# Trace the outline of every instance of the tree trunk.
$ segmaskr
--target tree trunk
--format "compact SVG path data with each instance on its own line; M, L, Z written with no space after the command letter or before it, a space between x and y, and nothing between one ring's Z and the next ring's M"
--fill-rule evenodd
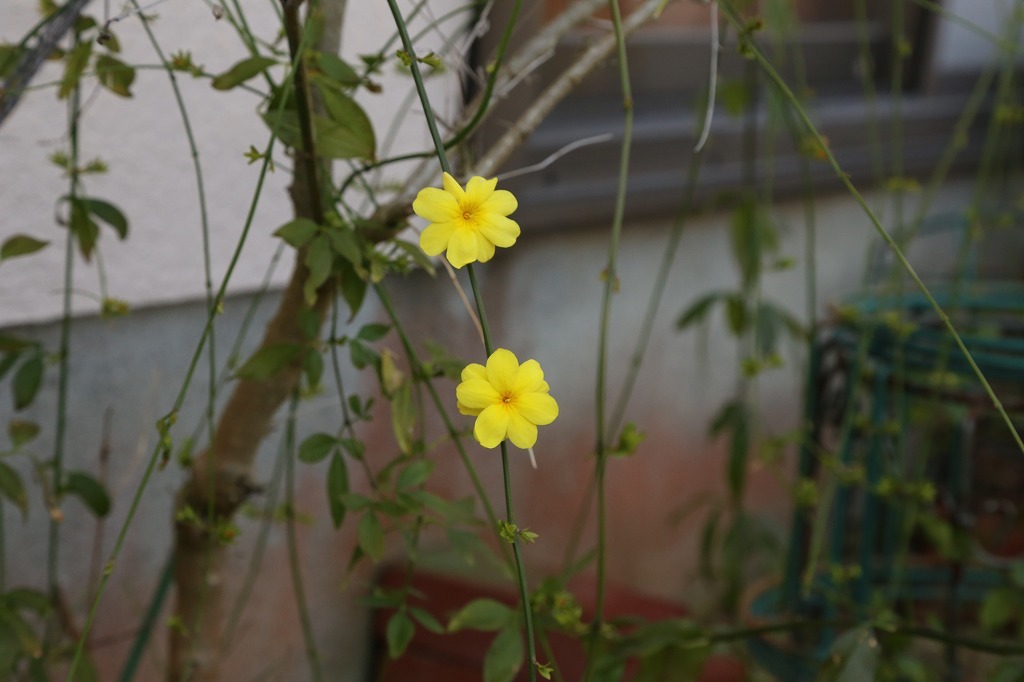
M206 682L220 679L220 660L223 654L222 631L228 611L225 588L233 582L233 568L227 565L226 547L220 540L220 533L243 502L257 488L252 479L252 463L279 407L300 386L302 353L297 359L266 381L238 380L216 425L211 445L195 459L188 479L177 496L175 528L174 575L177 589L175 627L171 628L169 680ZM300 315L308 309L302 291L308 272L304 264L304 250L298 251L291 278L261 342L260 349L281 344L296 344L317 352L299 324ZM289 189L295 216L323 222L324 208L316 199L322 195L316 178L318 158L304 158L297 151L294 181ZM313 7L323 11L324 29L317 49L338 52L346 0L324 0ZM321 327L335 289L329 283L320 289L312 308ZM286 15L298 16L298 1L283 0ZM305 81L300 73L295 81ZM297 95L308 98L308 92Z

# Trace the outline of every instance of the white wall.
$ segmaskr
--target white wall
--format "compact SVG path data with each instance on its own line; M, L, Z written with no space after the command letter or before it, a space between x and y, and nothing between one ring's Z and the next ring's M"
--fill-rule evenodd
M203 298L205 291L199 207L190 153L167 76L160 70L139 70L134 86L134 99L125 100L88 86L81 140L81 159L104 158L110 165L109 175L83 177L85 193L114 202L130 219L130 239L119 243L111 230L103 229L99 245L111 295L137 307ZM53 319L60 316L65 231L53 220L57 199L67 192L67 181L47 159L52 152L66 149L66 106L56 100L54 87L29 92L0 130L0 240L19 232L52 242L43 252L0 264L0 326ZM240 90L217 92L206 81L177 74L197 140L206 185L213 275L216 287L225 272L242 229L256 183L259 165L249 165L243 155L251 145L265 149L269 131L254 113L259 99ZM247 55L228 22L215 20L206 4L191 0L168 0L149 11L159 16L152 26L166 55L185 49L209 72L220 73ZM278 241L268 235L289 217L290 209L286 196L287 174L280 169L267 180L250 237L231 282L232 292L258 288ZM374 52L395 29L387 4L351 1L343 39L345 57ZM412 80L398 72L393 57L381 79L384 94L359 93L375 127L380 142L395 114L419 112L419 103L405 104ZM131 16L113 26L122 46L121 59L131 64L152 65L159 63L138 19ZM0 42L16 42L37 19L34 2L22 0L0 6ZM74 313L95 313L99 294L98 258L89 266L76 259ZM394 152L430 149L422 117L399 127ZM244 2L252 27L273 38L275 21L271 2ZM442 112L451 111L456 92L454 77L427 79L435 105ZM445 40L439 32L428 32L418 45L425 51L445 52ZM431 1L428 12L439 18L460 4L453 0ZM34 83L52 83L61 76L59 66L48 63ZM465 13L445 22L453 30L466 23ZM87 9L102 20L103 3L94 2ZM274 278L282 282L291 267L285 262ZM424 25L422 14L412 30Z

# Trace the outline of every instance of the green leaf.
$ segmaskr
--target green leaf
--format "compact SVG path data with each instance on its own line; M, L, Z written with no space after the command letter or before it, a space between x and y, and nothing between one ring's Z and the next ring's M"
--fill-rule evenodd
M430 613L424 609L419 607L409 607L409 611L415 619L427 630L435 634L444 634L445 630L443 625Z
M396 485L397 489L402 490L418 487L425 483L434 467L433 463L424 459L420 459L413 462L402 470L398 478Z
M87 212L96 218L112 227L117 233L120 239L126 239L128 231L128 221L122 212L115 206L105 201L92 198L79 198L78 200Z
M296 248L300 248L309 242L316 234L319 229L318 225L311 220L304 218L296 218L277 229L273 234L278 237L282 238L288 244Z
M75 495L98 517L104 517L109 513L111 504L108 494L101 483L89 474L77 471L72 471L67 474L63 487L63 491Z
M0 260L3 260L26 255L39 251L49 243L48 241L38 240L30 236L21 234L16 234L5 240L0 248Z
M302 368L308 384L309 388L314 389L320 386L324 367L323 356L315 350L311 349L304 355Z
M240 61L223 73L213 78L211 82L212 87L219 90L229 90L260 74L277 62L273 58L255 56Z
M5 354L0 359L0 380L14 367L20 357L20 353L16 351L12 351Z
M384 337L391 329L390 325L381 323L369 323L360 328L356 336L360 339L367 342L374 342Z
M58 99L63 100L67 98L78 84L81 76L85 70L92 52L93 41L87 40L77 44L67 56L64 72L58 92Z
M27 588L15 588L2 595L3 601L12 608L16 610L29 610L34 612L39 615L45 615L51 612L52 606L50 598L44 593L38 590Z
M1014 591L1007 589L996 589L988 592L982 602L979 617L980 623L984 629L990 632L997 631L1007 624L1014 615L1015 608Z
M298 458L302 461L308 463L315 463L321 461L326 458L337 445L339 441L336 437L326 433L315 433L304 440L300 445L298 453Z
M335 251L353 265L360 265L362 261L362 252L356 236L352 230L345 227L330 230L327 234Z
M25 49L17 45L9 44L0 44L0 78L6 78L13 70L24 53Z
M493 599L481 598L470 602L457 612L450 620L447 628L450 633L465 629L469 629L485 631L496 631L516 622L516 612L510 607Z
M90 260L92 252L99 235L99 228L90 216L81 199L75 198L71 203L69 227L76 239L83 257L87 262Z
M351 98L335 90L320 88L321 94L329 119L318 118L316 123L318 152L326 158L359 158L373 161L375 155L376 141L371 122L363 109Z
M365 554L375 561L379 561L383 558L385 547L384 533L376 514L369 510L361 517L357 530L358 544Z
M397 443L401 452L406 455L412 455L415 438L416 411L413 403L410 384L405 383L395 391L391 401L391 412L393 429Z
M24 409L33 401L41 386L44 368L43 355L36 353L24 361L14 375L12 386L14 397L14 405L16 410Z
M354 493L347 493L340 496L340 500L349 511L359 511L373 507L374 501L362 495Z
M307 305L311 306L316 302L317 292L330 275L334 257L328 239L323 235L319 235L312 240L307 247L304 261L308 271L308 275L304 285L304 297Z
M742 335L747 326L746 322L747 318L746 302L741 294L732 294L726 300L726 309L728 326L733 335L738 337Z
M733 215L730 225L730 236L733 255L740 269L744 289L748 288L761 274L763 254L766 250L765 237L765 220L762 209L757 203L748 200L739 205Z
M484 659L483 674L484 682L512 682L522 665L524 658L524 651L522 635L518 624L512 624L501 630L490 645Z
M349 493L349 484L347 467L343 457L336 453L331 458L326 481L328 503L335 528L339 528L343 523L347 508L343 501L343 496Z
M360 75L348 64L335 54L324 52L317 52L313 54L311 62L314 69L319 70L323 77L317 80L325 84L346 87L356 87L363 81Z
M340 443L343 449L352 457L357 460L361 461L365 451L365 447L361 441L350 438L345 438L340 440ZM356 398L356 396L351 397Z
M350 310L350 319L358 313L365 298L367 287L367 282L360 277L352 267L344 267L341 272L341 292L344 299Z
M368 366L376 367L379 362L379 354L371 348L360 341L353 339L349 345L350 350L351 362L356 369L364 369Z
M692 304L680 315L676 322L676 329L683 330L690 326L703 320L707 315L716 301L720 300L724 295L720 292L712 292L700 298Z
M22 514L23 518L27 513L28 509L27 504L27 496L20 476L17 471L3 461L0 461L0 494L18 507Z
M10 440L15 447L22 445L36 438L40 430L39 424L26 420L15 419L10 421L8 425L8 432Z
M95 70L100 84L115 94L127 98L133 97L130 88L135 78L136 73L134 68L109 55L100 55L95 62Z
M386 629L386 638L389 656L393 659L399 658L404 652L413 638L415 631L415 626L411 620L404 611L398 611L391 616L388 622Z
M390 241L403 251L418 265L429 274L433 277L436 269L430 258L425 254L420 246L404 240L395 238Z
M20 648L25 657L37 659L42 655L41 641L32 628L17 612L7 608L0 608L0 620L7 629L15 634Z
M747 468L749 448L749 413L745 406L739 404L739 409L736 415L729 450L727 466L727 478L730 492L734 499L742 499L747 477Z
M236 378L254 381L265 381L274 376L297 358L303 348L297 344L279 343L262 348L252 355L236 372Z

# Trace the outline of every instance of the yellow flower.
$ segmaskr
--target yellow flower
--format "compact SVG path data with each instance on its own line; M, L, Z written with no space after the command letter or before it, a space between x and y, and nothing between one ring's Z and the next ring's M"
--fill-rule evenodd
M477 417L474 428L474 436L485 448L494 448L507 437L516 447L531 449L537 440L537 426L550 424L558 415L558 404L549 394L549 388L539 363L531 359L520 365L515 355L508 350L499 348L488 359L485 367L479 364L470 364L462 371L462 381L456 389L459 410L462 414Z
M471 177L464 190L450 174L443 173L443 189L429 187L420 191L413 203L414 212L431 223L420 235L420 246L427 255L435 256L446 251L449 262L456 268L475 261L486 262L494 256L496 246L506 248L514 244L520 233L519 225L507 216L516 210L518 204L513 194L506 190L495 190L497 179L487 180L478 176Z

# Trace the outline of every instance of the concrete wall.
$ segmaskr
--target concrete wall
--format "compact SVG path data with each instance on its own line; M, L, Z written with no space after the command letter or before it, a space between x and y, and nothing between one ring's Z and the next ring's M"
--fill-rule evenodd
M700 598L691 592L700 514L678 525L670 519L687 500L722 489L722 447L705 435L709 420L735 387L736 353L716 318L703 348L696 333L681 335L672 329L676 315L705 291L734 287L737 277L728 252L726 216L713 214L694 219L686 230L636 395L627 414L649 436L632 459L611 461L608 474L610 579L671 600ZM519 245L479 270L497 343L542 363L563 414L543 430L536 451L540 467L533 471L524 452L513 449L512 469L519 523L542 535L526 552L533 582L559 567L592 464L596 335L606 235L594 230L532 235L527 228ZM116 501L102 538L104 561L154 445L154 422L169 409L202 328L205 313L199 303L144 309L117 321L83 318L74 323L67 466L99 474L98 452L105 442L111 452L107 480ZM298 511L316 521L301 528L301 544L314 621L332 679L357 679L366 659L367 613L356 601L373 577L367 565L346 581L345 567L354 542L354 521L334 532L324 502L324 468L299 464ZM173 463L149 483L97 621L96 640L116 642L97 650L105 672L114 672L123 658L131 625L142 613L171 543L172 501L183 475ZM272 668L288 679L304 679L305 665L287 571L283 528L274 526L262 572L229 660L235 679L251 679ZM614 301L609 387L619 387L669 227L664 221L627 225L621 251L621 290ZM417 344L432 339L446 344L467 361L482 361L479 343L448 280L418 274L389 286ZM871 230L860 209L840 195L819 202L819 293L823 306L857 287ZM7 517L9 583L41 586L45 547L45 511L36 492L27 523ZM73 502L66 503L61 578L76 613L85 606L95 525ZM800 409L801 360L794 356L786 369L769 373L758 387L765 433L780 433L794 426ZM781 531L788 513L788 495L773 472L753 465L749 499L753 509ZM453 498L472 495L470 483L453 449L442 445L431 455L437 466L428 489ZM329 389L301 404L300 434L336 430L341 422L335 394ZM766 294L801 316L804 305L804 272L799 268L766 279ZM45 434L31 449L44 459L51 452L56 373L50 368L42 397L22 416L42 422ZM385 407L364 431L372 463L381 463L398 453ZM204 360L174 432L176 444L201 425L206 385ZM501 470L498 455L470 444L469 453L496 507L501 508ZM224 359L251 299L234 296L217 324L218 357ZM777 215L787 226L781 252L797 256L802 253L802 206L781 205ZM239 573L246 567L256 535L257 521L243 517L234 556ZM258 481L269 481L282 430L280 418L257 462ZM345 370L346 392L366 395L375 391L373 377ZM49 324L16 330L56 347L58 327ZM273 307L273 295L260 306L247 342L250 348ZM155 677L161 665L163 636L159 633L144 670ZM969 197L967 184L951 185L942 202L953 206ZM458 424L469 426L454 410L453 386L444 381L440 387ZM372 300L356 324L385 318ZM10 413L9 392L0 393L0 413ZM367 481L353 470L353 486L366 493ZM394 335L381 342L401 355ZM445 545L427 535L427 547ZM582 547L593 540L590 525ZM395 543L390 556L402 554Z

